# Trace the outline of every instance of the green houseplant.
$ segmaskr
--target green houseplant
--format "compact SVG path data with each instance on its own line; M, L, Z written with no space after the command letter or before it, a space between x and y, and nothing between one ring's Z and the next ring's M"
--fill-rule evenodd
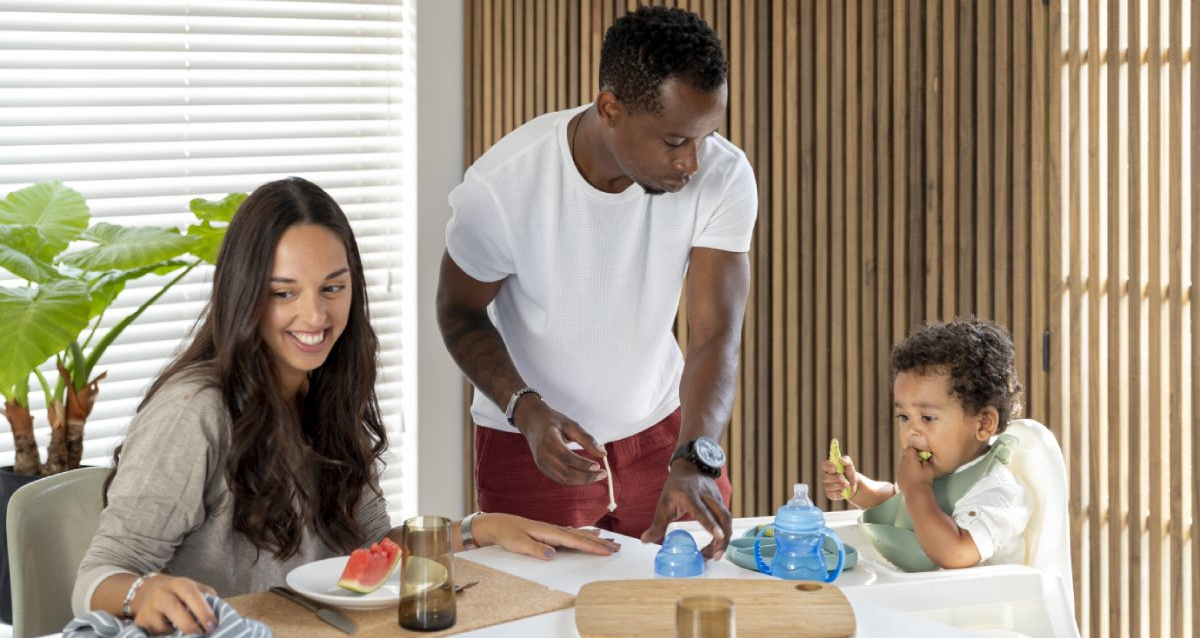
M197 220L183 232L175 228L125 227L103 222L92 224L87 204L80 193L58 182L43 182L13 192L0 202L0 281L19 280L23 285L0 286L0 333L6 340L0 351L0 395L4 402L4 414L14 434L14 466L0 468L0 513L6 512L10 496L17 488L38 478L78 467L82 456L83 428L93 408L104 372L93 374L100 359L116 338L171 287L202 262L214 263L226 226L245 194L233 194L219 201L192 200L190 208ZM101 329L104 315L129 282L148 275L172 275L155 294L107 329ZM34 419L29 402L31 378L44 395L51 436L44 463L34 436ZM12 611L6 528L0 524L0 622L12 623Z
M189 206L197 221L182 232L177 228L125 227L103 222L90 224L90 214L83 196L57 181L40 183L11 193L0 203L0 271L0 279L22 279L24 286L0 286L0 333L10 345L0 349L0 395L14 438L15 457L12 472L22 475L50 475L80 466L84 425L93 408L104 373L94 374L98 362L112 342L166 291L202 262L214 263L227 223L246 195L234 193L219 201L193 199ZM103 317L129 281L150 275L173 275L154 295L106 330L100 330ZM43 392L52 437L43 463L34 435L34 418L28 406L31 381ZM50 361L58 374L46 374L41 368Z

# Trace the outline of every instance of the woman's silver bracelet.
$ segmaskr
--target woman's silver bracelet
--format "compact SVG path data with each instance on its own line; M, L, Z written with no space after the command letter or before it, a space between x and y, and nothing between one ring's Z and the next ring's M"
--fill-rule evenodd
M140 576L133 582L125 596L122 608L122 612L125 618L132 619L133 615L131 607L132 602L139 588L150 578L160 574L156 572L151 572Z

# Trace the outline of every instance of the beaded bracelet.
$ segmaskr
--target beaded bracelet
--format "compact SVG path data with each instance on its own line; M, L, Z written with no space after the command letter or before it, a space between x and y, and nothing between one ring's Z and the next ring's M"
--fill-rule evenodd
M132 602L139 588L143 585L145 581L152 577L159 575L157 572L151 572L140 576L133 582L130 588L125 596L122 608L122 612L125 618L133 619L133 613L131 607Z

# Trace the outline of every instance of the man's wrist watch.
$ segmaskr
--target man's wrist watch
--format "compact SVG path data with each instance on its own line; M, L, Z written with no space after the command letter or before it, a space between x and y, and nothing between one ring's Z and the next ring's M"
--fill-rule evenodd
M478 511L463 518L460 524L460 536L462 545L465 551L478 548L473 532L472 527L474 519L484 512Z
M682 458L694 464L702 473L717 479L721 473L721 468L725 463L725 453L718 443L707 437L698 437L679 446L672 455L669 466L677 460Z

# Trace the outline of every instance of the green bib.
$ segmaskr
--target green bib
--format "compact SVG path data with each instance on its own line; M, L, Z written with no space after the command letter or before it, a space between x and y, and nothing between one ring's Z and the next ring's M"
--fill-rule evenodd
M933 571L940 568L923 551L913 530L913 524L902 495L898 493L885 502L864 511L859 520L859 526L882 556L905 572ZM1017 437L1007 434L1000 434L980 461L965 470L934 479L932 487L940 509L951 516L956 503L981 479L988 473L994 463L1008 464L1019 443Z

